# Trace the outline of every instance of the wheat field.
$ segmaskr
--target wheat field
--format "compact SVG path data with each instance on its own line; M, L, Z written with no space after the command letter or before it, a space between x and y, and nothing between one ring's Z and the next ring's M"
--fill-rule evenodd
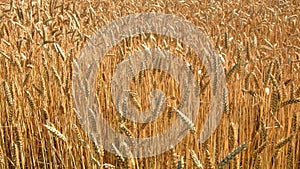
M1 0L0 5L0 132L0 168L125 168L134 169L167 168L174 169L185 168L189 169L198 168L210 169L219 168L267 169L272 168L300 169L300 12L300 2L296 0L267 0L263 1L247 0L243 1L185 0L176 1L170 0L148 1L130 0L101 0L97 1L45 0L15 1ZM167 107L156 120L146 125L132 122L118 114L111 97L111 81L117 64L133 53L146 47L158 47L168 51L187 63L200 90L200 99L199 114L192 124L194 128L176 145L169 150L159 155L146 158L125 158L119 153L111 153L107 151L84 130L79 121L74 106L74 99L72 93L74 62L92 34L111 22L126 15L146 12L155 12L175 15L193 23L207 36L218 54L226 75L227 96L223 98L224 113L216 131L203 143L198 143L198 137L210 107L211 90L210 79L203 64L199 58L187 45L175 39L166 36L147 33L125 39L109 50L99 65L95 87L95 93L99 101L99 111L115 130L133 138L154 136L165 131L181 114L176 112L184 98L172 76L163 71L155 70L144 70L134 77L130 84L130 100L137 110L145 110L150 106L149 93L155 89L159 89L165 93Z

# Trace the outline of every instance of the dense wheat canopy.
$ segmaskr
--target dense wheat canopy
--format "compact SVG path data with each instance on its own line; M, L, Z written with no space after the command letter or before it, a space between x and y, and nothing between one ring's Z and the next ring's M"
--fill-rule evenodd
M129 168L133 169L152 168L277 168L299 169L300 165L300 24L300 2L296 0L235 1L191 0L168 0L152 1L126 0L122 1L116 0L83 1L59 0L14 1L2 0L0 6L0 168ZM198 143L199 135L209 111L214 90L214 81L209 74L203 62L189 46L176 38L150 33L144 33L122 40L110 49L98 64L94 93L97 97L99 114L117 131L131 138L144 138L158 135L164 132L179 119L189 126L189 131L178 144L172 145L170 150L156 156L145 158L131 158L131 152L118 150L117 145L111 144L112 151L106 151L96 137L84 130L75 107L73 95L73 73L76 68L76 61L82 50L93 34L116 19L132 14L154 12L174 15L190 22L206 35L218 55L218 60L224 68L227 90L222 98L224 113L218 126L212 135L203 143ZM134 75L129 85L128 97L130 104L140 111L146 111L153 103L149 96L153 90L158 89L165 94L160 99L165 101L165 105L158 104L157 109L164 109L157 119L147 124L133 122L123 117L117 110L113 101L111 90L113 84L111 80L116 72L116 66L140 49L159 48L167 51L186 63L200 91L199 111L195 121L191 121L179 110L186 98L172 76L165 71L144 69L145 64L138 65L142 71ZM92 129L98 121L91 112L90 123Z

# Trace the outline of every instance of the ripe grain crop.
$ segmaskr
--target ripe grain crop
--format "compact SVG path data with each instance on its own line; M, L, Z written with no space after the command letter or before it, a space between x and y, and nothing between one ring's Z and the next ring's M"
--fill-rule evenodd
M283 168L296 169L300 167L300 36L300 3L296 0L233 1L225 0L216 1L212 0L161 0L157 1L117 0L82 1L68 0L31 0L26 1L2 0L0 6L0 95L0 168L129 168L133 169L168 168L262 168ZM115 20L129 14L155 12L175 15L192 23L207 36L218 55L211 68L217 70L216 63L221 63L226 73L226 85L228 89L222 97L224 113L216 131L203 143L199 143L198 138L210 108L210 102L219 79L211 79L203 63L191 48L179 40L163 35L145 33L122 40L109 50L99 64L94 93L88 87L88 80L92 74L93 64L89 66L81 83L86 96L96 94L99 103L98 108L100 113L116 131L134 138L155 136L166 131L177 119L183 120L191 131L176 145L170 145L171 149L157 156L145 158L133 158L127 144L122 144L120 151L114 144L110 145L115 154L104 149L101 143L81 126L82 116L75 108L72 84L74 83L73 72L78 69L76 60L82 49L93 33ZM112 84L111 80L116 70L116 66L132 54L142 49L147 50L153 48L166 50L187 64L185 68L191 72L184 87L185 91L190 91L191 77L199 87L200 107L195 121L190 120L181 109L188 100L187 93L181 93L175 79L165 71L146 69L147 63L138 64L138 70L133 69L132 62L127 74L132 77L128 94L129 99L120 106L122 111L118 112L112 100L111 91ZM126 104L130 104L140 111L145 111L153 104L155 114L163 108L162 100L166 101L165 109L157 118L146 125L133 122L125 118ZM160 101L152 103L148 96L155 88L164 92L164 97L159 96ZM95 110L89 109L91 130L97 130ZM163 67L158 61L157 66Z

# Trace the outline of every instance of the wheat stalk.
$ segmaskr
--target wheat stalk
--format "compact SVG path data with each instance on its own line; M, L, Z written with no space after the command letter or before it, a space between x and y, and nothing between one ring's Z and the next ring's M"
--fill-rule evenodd
M44 125L45 128L54 135L60 139L65 142L67 142L67 140L65 136L59 131L58 131L55 127L47 125Z
M25 75L23 82L23 86L25 86L29 79L31 72L31 70L29 70Z
M239 64L234 64L234 65L226 74L226 81L229 82L230 80L230 78L237 69L239 66Z
M236 146L237 140L237 132L236 125L232 122L231 121L229 128L229 135L228 142L229 148L230 150L234 148Z
M214 169L214 166L212 161L211 158L210 152L206 149L205 152L205 168L210 169Z
M298 119L297 114L295 111L293 114L291 126L292 130L292 134L293 133L297 132L297 121Z
M292 98L290 99L285 101L281 103L281 105L282 107L293 104L300 103L300 98Z
M93 149L98 158L100 158L101 162L103 160L104 154L104 150L102 145L100 143L99 145L96 139L92 133L89 134L89 135L91 139L93 145Z
M279 141L274 147L276 149L280 149L281 148L291 141L294 135L295 134L291 134L290 136Z
M27 99L29 103L30 108L33 110L37 109L36 108L36 106L30 93L27 89L25 92Z
M242 89L243 92L248 94L254 97L257 97L257 95L254 91L250 90Z
M273 113L277 113L279 110L280 94L277 88L278 87L273 86L273 91L271 97L271 103L272 111Z
M259 155L256 160L255 163L254 169L261 169L262 167L262 159L261 155Z
M228 115L229 115L230 107L229 109L228 97L227 90L225 89L223 89L223 101L224 113Z
M271 73L273 66L273 62L270 62L269 66L265 75L264 82L265 85L267 85L270 78Z
M257 159L256 158L267 146L268 142L266 141L256 149L253 153L253 159Z
M53 65L51 68L54 75L56 81L59 87L60 85L61 87L62 81L61 83L61 79L57 71Z
M243 144L238 147L230 153L222 160L218 163L218 168L222 168L222 167L230 162L230 160L231 160L242 151L248 147L248 143L247 142Z
M125 166L125 159L121 153L116 147L113 143L111 144L114 152L115 152L118 159L122 165L123 166Z
M287 155L286 159L287 163L286 166L287 164L287 169L293 169L294 167L294 162L293 164L294 158L293 149L293 145L290 143L289 143L287 153Z
M13 89L9 89L9 87L6 81L3 81L3 85L5 92L7 102L10 107L13 107L14 103L14 102L11 91Z
M19 151L17 146L13 141L11 149L13 150L11 152L13 164L15 168L20 168L19 153Z
M198 169L203 169L203 166L198 158L196 154L193 150L190 149L189 151L191 156L193 160L193 161Z
M189 130L193 133L197 132L196 131L194 123L185 115L179 110L174 108L173 107L173 111L177 113L180 118L188 125Z
M264 141L262 142L266 142L267 138L267 133L268 135L266 128L265 123L262 119L260 122L261 131L260 129L260 138Z
M142 109L140 102L138 101L136 97L137 95L138 94L132 91L130 91L128 92L130 100L133 102L134 106L136 106L137 107L140 112Z

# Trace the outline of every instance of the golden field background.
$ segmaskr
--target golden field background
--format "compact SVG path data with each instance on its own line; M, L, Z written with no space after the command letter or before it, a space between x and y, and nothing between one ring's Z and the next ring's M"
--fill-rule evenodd
M134 0L116 1L82 1L41 0L37 1L0 1L0 78L1 82L0 95L0 168L244 168L279 168L300 169L300 127L299 122L300 106L300 1L295 1L193 1L140 1ZM155 12L172 14L190 21L206 34L219 54L226 72L228 95L224 102L225 112L217 129L205 143L198 145L198 138L205 116L209 110L211 89L208 84L209 79L201 62L189 48L182 43L164 36L145 34L126 39L110 50L99 65L98 79L95 85L100 105L99 109L115 129L133 137L145 137L159 134L179 117L168 110L154 122L142 129L141 124L135 124L117 115L110 96L110 80L116 66L130 54L146 46L166 49L188 63L201 90L200 96L201 100L199 115L195 122L196 133L190 133L173 149L155 157L139 159L125 158L104 151L96 142L89 138L87 133L82 129L75 113L72 95L72 79L73 63L91 34L115 19L134 13ZM132 97L132 103L143 110L150 106L147 93L157 87L165 92L168 99L167 104L176 109L182 98L171 76L161 71L146 70L132 82L131 88L135 93Z

